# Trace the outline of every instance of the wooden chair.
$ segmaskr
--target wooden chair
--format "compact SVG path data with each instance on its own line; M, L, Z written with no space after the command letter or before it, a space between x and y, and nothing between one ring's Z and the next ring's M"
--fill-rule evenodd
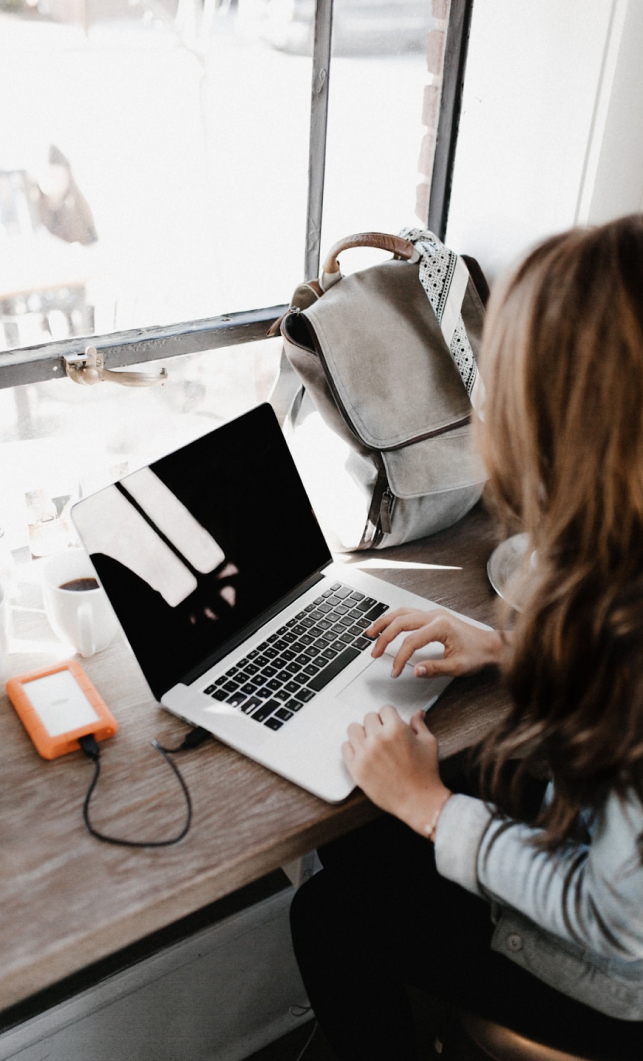
M487 1058L491 1061L613 1061L606 1054L594 1053L590 1055L570 1053L547 1046L530 1039L494 1022L466 1012L460 1012L457 1019L457 1026L452 1037L448 1036L443 1053L444 1061L482 1061Z

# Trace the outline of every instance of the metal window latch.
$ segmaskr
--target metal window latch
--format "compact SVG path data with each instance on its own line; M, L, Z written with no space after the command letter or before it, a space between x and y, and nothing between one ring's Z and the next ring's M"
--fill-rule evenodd
M163 368L158 373L135 372L124 370L110 370L105 367L103 354L93 346L87 346L84 354L64 356L65 369L67 376L75 382L84 385L92 385L104 381L112 382L127 386L140 387L149 386L164 382L168 377L167 369Z

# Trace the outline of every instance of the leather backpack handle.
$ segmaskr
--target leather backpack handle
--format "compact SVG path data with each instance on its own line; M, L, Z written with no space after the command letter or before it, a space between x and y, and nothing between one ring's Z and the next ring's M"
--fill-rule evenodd
M364 232L345 237L334 244L328 254L322 267L322 275L330 276L339 273L338 257L345 250L357 247L371 247L389 252L399 259L410 261L417 261L420 256L414 245L410 241L395 235L377 232Z

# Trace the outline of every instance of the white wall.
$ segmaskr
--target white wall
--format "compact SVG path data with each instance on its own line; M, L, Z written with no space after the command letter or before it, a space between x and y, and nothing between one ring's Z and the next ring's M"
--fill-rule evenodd
M635 0L474 0L473 16L447 240L454 249L478 257L490 280L536 240L577 223L598 222L642 208L643 190L643 3Z

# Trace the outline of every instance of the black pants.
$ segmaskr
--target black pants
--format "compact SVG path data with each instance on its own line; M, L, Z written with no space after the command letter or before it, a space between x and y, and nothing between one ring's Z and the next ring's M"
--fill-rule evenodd
M560 1048L592 1055L597 1047L612 1061L640 1061L643 1057L643 1022L617 1021L558 992L489 947L493 929L488 903L441 877L435 867L433 845L391 817L384 817L319 850L324 869L299 889L292 903L291 926L295 951L308 996L326 1038L341 1061L416 1061L418 1057L411 1006L405 983Z

